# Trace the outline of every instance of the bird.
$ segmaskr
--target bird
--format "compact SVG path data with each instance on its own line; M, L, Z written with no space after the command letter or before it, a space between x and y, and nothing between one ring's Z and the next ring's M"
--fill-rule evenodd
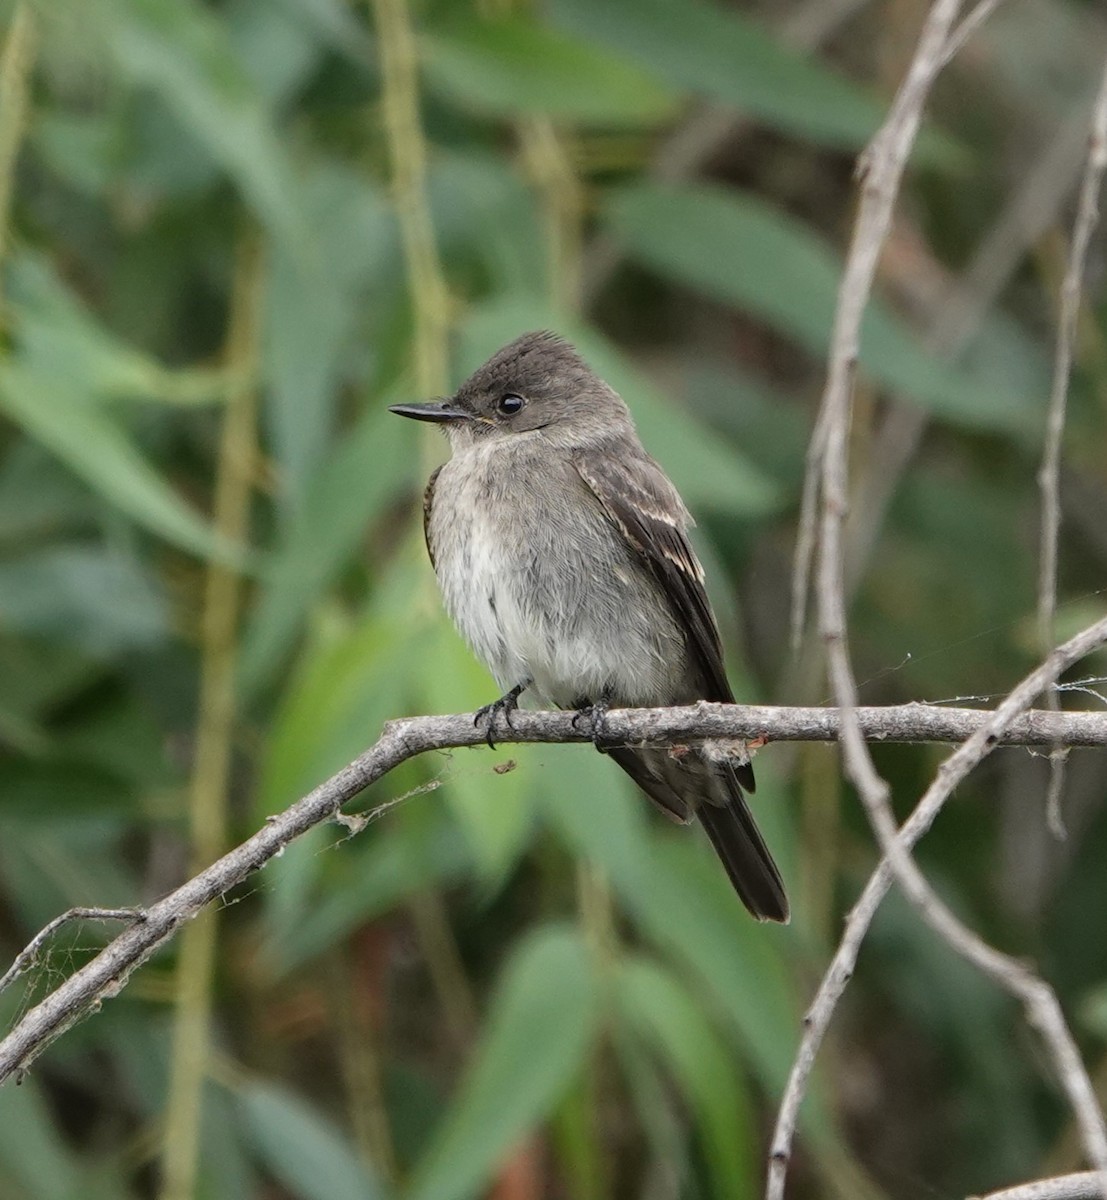
M489 741L498 715L508 720L520 699L590 715L595 735L609 707L649 707L735 701L725 670L719 629L704 586L704 573L687 534L694 521L672 482L641 444L628 406L566 340L548 330L525 333L492 355L447 399L389 406L392 413L441 426L448 438L451 457L430 476L423 503L425 541L446 611L505 694L476 713L488 723ZM749 757L711 751L710 744L673 750L599 744L666 816L683 825L698 817L739 898L757 920L788 922L789 908L783 880L745 799L756 787Z

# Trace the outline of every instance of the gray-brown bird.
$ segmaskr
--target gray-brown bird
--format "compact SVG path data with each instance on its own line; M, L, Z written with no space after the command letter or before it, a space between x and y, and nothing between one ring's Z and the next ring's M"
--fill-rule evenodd
M441 425L449 438L452 457L429 478L424 504L426 542L448 613L506 694L481 712L491 724L501 711L508 718L524 690L542 704L591 711L597 719L606 707L651 707L734 700L725 672L718 628L704 588L702 568L686 535L693 521L673 484L641 445L626 404L565 341L548 332L526 333L495 354L445 402L392 406L391 412ZM790 913L781 877L742 794L755 790L751 766L695 747L676 757L666 749L611 748L607 752L669 817L683 823L698 815L741 900L756 918L787 922Z

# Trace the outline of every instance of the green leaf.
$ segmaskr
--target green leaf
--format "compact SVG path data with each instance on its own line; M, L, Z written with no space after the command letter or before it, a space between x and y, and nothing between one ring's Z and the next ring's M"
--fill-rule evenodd
M441 792L465 833L486 885L493 887L503 881L526 847L531 826L534 758L517 746L507 746L495 755L480 751L456 757ZM473 710L495 698L499 690L444 617L420 642L418 661L412 664L415 674L424 681L427 712L448 712ZM492 768L514 761L516 767L499 774Z
M265 104L273 108L290 106L318 69L326 49L326 36L305 11L300 13L294 6L270 0L232 0L225 10L228 39L236 56L259 90ZM356 28L356 22L349 20L348 25Z
M375 1200L386 1195L379 1178L372 1174L356 1153L350 1141L298 1097L275 1085L259 1082L248 1085L238 1093L239 1112L260 1162L278 1182L300 1200Z
M96 656L109 656L122 650L146 648L162 640L168 635L168 614L164 597L151 579L131 557L86 545L53 545L11 560L0 560L0 625L30 635L50 637L71 643Z
M73 1200L82 1194L83 1166L56 1128L40 1084L32 1075L19 1086L0 1087L0 1190L4 1195L35 1200Z
M19 360L31 369L52 377L60 376L90 395L107 398L126 397L179 405L209 404L223 401L228 383L228 374L208 369L171 370L111 333L84 307L44 258L27 252L14 256L8 268L8 284Z
M342 845L343 870L306 903L290 905L269 922L263 956L267 969L278 979L324 953L359 928L393 909L399 902L429 888L451 883L472 869L472 859L464 839L460 839L452 822L403 823L390 820L387 829L384 824Z
M762 516L778 508L782 495L773 483L735 447L721 445L718 435L702 424L695 414L665 399L615 348L591 328L560 318L551 309L528 297L504 297L474 311L462 330L461 367L466 374L506 343L527 330L550 328L568 337L594 369L627 401L647 450L653 450L686 501L692 508L703 507L743 516Z
M262 1193L261 1173L253 1162L248 1138L243 1136L238 1119L239 1098L210 1080L205 1082L201 1096L200 1156L196 1194L204 1200L237 1200Z
M28 544L45 537L93 532L96 528L96 514L91 511L87 488L42 447L29 439L13 439L0 462L0 542Z
M586 745L551 745L527 747L538 763L535 775L544 819L576 855L600 866L620 892L649 888L653 864L653 841L648 828L648 803L615 764Z
M470 150L463 152L440 149L432 162L428 184L436 236L446 263L456 271L473 271L488 277L490 290L499 293L521 293L542 285L549 272L549 252L544 238L536 194L514 165L486 151Z
M109 33L118 71L133 83L155 93L212 158L230 174L260 218L275 235L303 252L309 243L308 226L296 202L297 180L260 94L232 48L225 29L214 12L187 0L134 0L130 3L109 2Z
M552 0L550 16L560 26L645 66L653 76L672 86L730 105L788 133L799 134L828 145L857 149L866 143L883 120L883 104L828 68L792 50L757 23L731 8L687 0Z
M641 1165L644 1178L664 1178L672 1195L684 1196L687 1183L687 1139L669 1087L653 1057L643 1043L622 1023L616 1023L612 1029L611 1040L618 1064L627 1083L628 1098L637 1116L649 1156Z
M288 11L300 27L325 44L338 54L348 57L356 63L363 64L371 55L374 48L362 25L348 5L339 0L275 0L278 6Z
M414 553L407 561L401 556L381 585L386 601L392 590L404 596L403 610L394 612L382 602L352 627L333 618L316 626L273 718L257 789L256 820L281 810L350 761L376 738L383 722L408 710L413 663L435 613L414 611L409 600L414 591ZM294 843L268 868L267 919L271 935L280 937L299 917L326 865L319 850L337 836L331 828L318 828Z
M591 45L517 16L488 20L471 19L435 29L421 38L428 81L432 86L486 113L516 119L520 113L545 114L578 122L609 126L657 123L673 113L675 97L644 72Z
M95 815L69 813L70 820L55 820L48 805L40 807L38 813L16 818L0 831L0 876L5 880L5 893L16 919L26 931L37 930L69 907L94 903L108 907L132 905L141 885L119 851L120 839L133 823L121 814L114 813L106 806ZM117 933L118 926L97 923L85 929L78 927L60 932L53 944L61 962L71 961L76 953L82 962L88 946ZM39 974L48 978L53 966L46 963Z
M0 635L0 709L32 723L46 719L103 675L103 666L68 645Z
M261 595L243 642L240 663L240 687L247 697L266 684L293 646L305 613L324 591L364 537L368 523L404 481L410 466L412 433L382 404L368 408L309 482L303 501L268 560Z
M646 935L699 980L727 1016L765 1087L774 1094L783 1085L800 1031L800 1015L783 951L793 936L789 930L756 924L747 918L717 862L695 840L690 828L654 838L649 887L619 888L625 903Z
M828 246L806 227L753 196L714 186L683 187L642 184L617 191L606 213L609 226L633 257L669 278L750 313L792 337L814 354L822 357L828 349L842 265ZM860 361L878 382L902 391L938 416L964 426L1030 435L1040 423L1041 397L1026 387L1013 389L1008 378L954 366L927 353L908 330L875 298L864 322Z
M426 1156L415 1171L409 1200L461 1200L481 1192L496 1168L515 1143L551 1111L581 1065L595 1031L599 1013L599 994L586 948L575 931L548 926L531 933L516 949L498 986L474 1062Z
M351 360L358 344L367 293L378 284L395 249L395 220L385 200L361 174L329 162L318 165L305 180L305 207L315 231L316 251L310 258L279 245L275 247L265 303L263 371L268 384L267 417L281 474L281 501L287 510L295 512L310 489L314 473L323 467L335 419L340 386L356 364ZM371 456L378 470L361 472L367 480L376 479L389 454L385 445Z
M405 711L406 675L417 639L426 632L418 620L405 623L382 620L371 613L352 629L325 629L310 643L273 719L267 752L262 763L257 800L257 817L280 811L351 760L375 739L383 723Z
M756 1119L735 1068L734 1058L707 1018L702 1005L673 973L647 958L635 957L621 963L617 986L618 1001L624 1017L645 1041L653 1045L669 1067L695 1112L716 1196L753 1195L755 1179L760 1169L755 1140Z
M140 816L136 791L112 772L75 755L59 759L35 760L14 759L3 769L3 787L0 796L0 819L10 837L18 827L42 829L59 826L70 828L85 823L103 825L105 817Z
M59 379L44 377L13 364L0 365L0 408L28 434L57 456L98 493L150 531L191 552L232 562L241 561L241 554L216 535L174 492L133 444L119 423L105 410L84 402Z

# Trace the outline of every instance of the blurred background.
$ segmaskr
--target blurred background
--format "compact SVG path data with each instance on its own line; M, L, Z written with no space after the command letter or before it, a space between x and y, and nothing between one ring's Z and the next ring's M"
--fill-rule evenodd
M447 393L485 356L525 329L561 331L629 401L644 438L691 504L739 698L789 704L828 701L816 644L789 651L790 572L806 448L856 192L852 167L901 79L927 6L923 1L415 0L10 0L0 5L0 961L66 907L153 901L351 759L396 715L473 710L496 691L443 617L420 531L420 492L445 445L385 406ZM725 1198L758 1196L772 1120L806 1007L876 854L832 748L774 746L759 755L756 812L788 880L795 916L787 929L750 922L699 833L662 823L614 766L582 746L459 751L405 764L361 800L407 799L363 833L318 828L162 950L113 1001L50 1047L21 1085L0 1089L0 1194L7 1200L249 1200ZM1060 279L1107 29L1094 0L1007 0L941 78L910 169L866 331L853 440L851 640L865 702L993 701L1036 661L1037 482ZM949 954L894 895L883 907L821 1057L790 1182L794 1197L952 1197L1079 1165L1077 1142L1037 1046L1014 1006ZM1035 959L1057 987L1095 1078L1107 1091L1107 761L1086 751L1068 761L1064 843L1047 834L1043 758L1008 749L977 771L919 849L920 862L960 914L1006 949ZM1102 611L1107 548L1107 316L1102 238L1093 245L1065 448L1059 627L1064 635ZM109 926L67 928L0 1002L5 1027L104 943ZM877 758L905 815L945 751L883 746ZM1081 665L1064 704L1100 706L1104 655Z

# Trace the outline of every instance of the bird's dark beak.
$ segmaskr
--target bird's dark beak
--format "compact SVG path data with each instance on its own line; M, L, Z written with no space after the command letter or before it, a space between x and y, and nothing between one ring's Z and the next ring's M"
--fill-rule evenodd
M401 404L389 406L390 412L417 420L438 423L470 419L471 414L455 406L449 401L416 404Z

